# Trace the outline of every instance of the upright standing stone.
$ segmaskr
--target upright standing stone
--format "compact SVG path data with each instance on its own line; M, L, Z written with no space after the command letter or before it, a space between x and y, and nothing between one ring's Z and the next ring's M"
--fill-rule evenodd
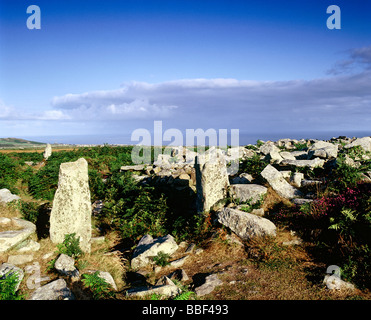
M214 204L225 197L229 186L229 182L225 158L221 150L211 148L204 154L196 156L196 162L195 166L196 172L197 206L197 210L200 212L208 212Z
M47 145L43 154L44 159L47 160L48 160L48 159L52 154L52 148L50 144L47 144Z
M58 187L54 199L50 219L50 238L53 243L62 243L66 234L70 234L75 233L80 239L80 246L83 251L90 252L91 232L91 202L89 185L88 180L88 164L85 159L81 158L74 162L62 163L60 167Z

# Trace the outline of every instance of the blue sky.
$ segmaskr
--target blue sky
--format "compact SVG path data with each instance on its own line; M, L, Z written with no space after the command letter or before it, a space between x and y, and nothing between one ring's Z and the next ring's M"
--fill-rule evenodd
M0 0L0 137L111 135L128 134L138 128L152 129L154 120L162 120L164 127L181 129L236 128L244 133L269 132L328 131L334 133L362 131L371 133L371 1L324 1L262 1L174 0L44 1ZM41 10L41 30L30 30L26 28L27 6L37 4ZM341 10L341 30L329 30L326 26L327 6L337 4Z

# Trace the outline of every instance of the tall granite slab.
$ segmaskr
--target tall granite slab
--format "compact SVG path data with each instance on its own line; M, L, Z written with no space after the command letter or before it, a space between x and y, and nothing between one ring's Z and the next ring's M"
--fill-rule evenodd
M66 234L70 234L75 233L80 239L80 247L85 252L90 252L91 232L91 201L88 177L88 164L85 159L81 158L74 162L62 163L60 167L58 187L54 199L50 219L50 238L53 243L62 243Z

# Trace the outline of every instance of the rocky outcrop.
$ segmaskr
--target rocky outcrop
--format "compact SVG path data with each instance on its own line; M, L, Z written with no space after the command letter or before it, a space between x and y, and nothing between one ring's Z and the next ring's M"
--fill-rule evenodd
M75 233L80 239L80 246L83 251L90 252L91 232L91 205L90 192L88 180L88 165L86 160L82 158L74 162L62 163L60 167L58 187L54 199L50 219L50 238L53 243L62 243L66 234L70 234Z

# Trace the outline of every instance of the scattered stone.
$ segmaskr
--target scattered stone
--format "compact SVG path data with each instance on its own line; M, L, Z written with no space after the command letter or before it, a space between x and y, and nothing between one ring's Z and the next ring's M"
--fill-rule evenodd
M309 158L318 157L326 159L335 158L337 157L338 151L338 146L337 144L333 144L329 142L321 141L317 141L308 148L308 154Z
M105 241L105 237L103 236L100 236L96 237L92 237L91 240L92 243L103 243Z
M302 193L294 187L292 186L287 182L279 171L269 164L265 168L261 173L262 176L279 195L285 198L291 199L293 198L302 196ZM281 162L286 161L291 161L289 160L284 160Z
M3 280L7 277L16 273L18 278L17 279L17 284L15 288L15 290L16 292L19 288L19 286L24 276L24 273L22 269L12 264L8 263L4 263L0 265L0 279Z
M34 252L39 250L40 248L40 243L37 242L33 240L29 240L22 244L22 246L16 251L21 252L26 252L30 251Z
M193 243L191 243L187 248L185 252L186 253L192 253L194 250L196 245Z
M280 152L280 157L281 155L282 159L295 160L296 160L295 156L291 153L293 152L282 151L284 152Z
M322 182L317 180L312 180L304 179L303 181L302 179L301 185L302 187L313 186L322 184Z
M247 184L252 183L253 179L252 175L247 173L242 173L237 177L236 177L231 180L231 184Z
M0 190L0 203L11 203L9 202L20 200L20 197L16 195L13 195L9 190L4 188Z
M293 173L289 170L284 170L282 171L278 171L281 173L282 177L286 179L290 179L292 174Z
M141 171L145 169L146 165L142 164L140 165L134 165L122 166L120 169L120 171Z
M47 260L51 258L54 254L53 252L49 252L49 253L44 254L42 257L43 260Z
M358 138L352 142L344 146L345 149L348 149L356 146L360 146L365 150L363 151L367 151L371 152L371 137L364 137L362 138Z
M166 276L161 277L156 283L155 286L167 285L171 285L175 286L174 282L168 277Z
M233 244L235 244L239 246L244 246L244 245L240 240L240 239L236 234L232 233L229 235L228 233L225 237L226 240Z
M11 225L11 219L9 218L4 217L0 217L0 225L4 227Z
M281 161L280 165L288 165L296 167L308 167L311 169L313 169L317 167L322 168L325 162L325 160L319 158L315 158L311 160L288 160L288 159Z
M170 262L170 267L174 267L178 268L182 266L189 257L188 255L186 256L185 256L176 260Z
M265 158L265 159L271 163L271 164L276 163L280 163L283 159L284 158L280 155L279 150L274 150L267 154Z
M263 217L265 213L263 208L257 208L259 209L254 209L251 211L251 215L252 214Z
M205 283L200 286L194 289L197 296L202 296L206 295L210 293L214 290L216 286L218 286L222 284L222 281L218 278L217 274L213 274L208 276L205 278Z
M30 300L74 300L75 298L73 294L69 288L67 286L67 282L63 279L58 279L35 290L32 295L31 294Z
M33 255L29 254L22 254L20 255L9 255L8 258L8 263L11 264L16 265L20 265L28 263L32 261L33 261L34 258Z
M355 290L355 286L353 284L343 281L340 277L333 275L331 275L327 274L324 279L323 282L327 287L328 289L333 290Z
M75 233L80 240L80 248L85 252L90 252L91 228L91 204L88 171L88 164L85 159L81 158L74 162L62 163L60 166L58 188L55 194L50 219L50 238L53 243L63 243L65 235Z
M191 280L190 279L187 274L183 269L178 269L168 275L168 278L171 279L175 279L179 281L185 282L189 280Z
M61 254L55 262L54 267L60 274L73 278L79 278L79 271L76 269L75 264L75 260L71 257L65 254Z
M158 286L155 286L150 288L146 287L140 287L128 289L126 293L128 297L134 297L132 296L140 297L144 297L149 296L155 294L157 294L167 298L174 297L179 294L181 293L181 289L179 288L175 285L162 285Z
M161 237L154 239L149 235L143 236L139 242L133 253L133 257L131 261L131 265L133 269L144 267L149 264L153 264L152 258L158 254L161 251L166 254L170 255L174 253L178 249L178 245L177 245L175 240L169 233L169 235Z
M256 184L234 184L230 186L230 195L235 199L239 199L241 203L242 202L250 201L250 204L254 204L258 202L263 197L267 194L268 189L266 187Z
M242 239L245 240L255 237L262 236L276 236L276 226L269 220L265 218L238 210L229 208L224 208L217 212L218 222L224 225L230 229L238 236Z
M307 160L308 158L308 152L306 151L291 151L290 154L295 157L296 160ZM288 158L287 158L288 160L290 159ZM293 158L292 160L294 160Z
M300 206L306 203L313 202L313 199L296 198L295 198L290 201L295 204Z
M259 148L259 152L265 155L267 155L273 152L279 154L280 150L278 147L276 147L274 143L269 141L265 143Z
M295 187L300 188L302 183L303 178L304 180L304 175L303 173L295 172L291 175L291 181Z
M36 230L36 226L32 223L26 220L21 219L17 218L11 218L11 221L18 230L12 230L0 232L0 252L4 252L21 243L34 233Z

